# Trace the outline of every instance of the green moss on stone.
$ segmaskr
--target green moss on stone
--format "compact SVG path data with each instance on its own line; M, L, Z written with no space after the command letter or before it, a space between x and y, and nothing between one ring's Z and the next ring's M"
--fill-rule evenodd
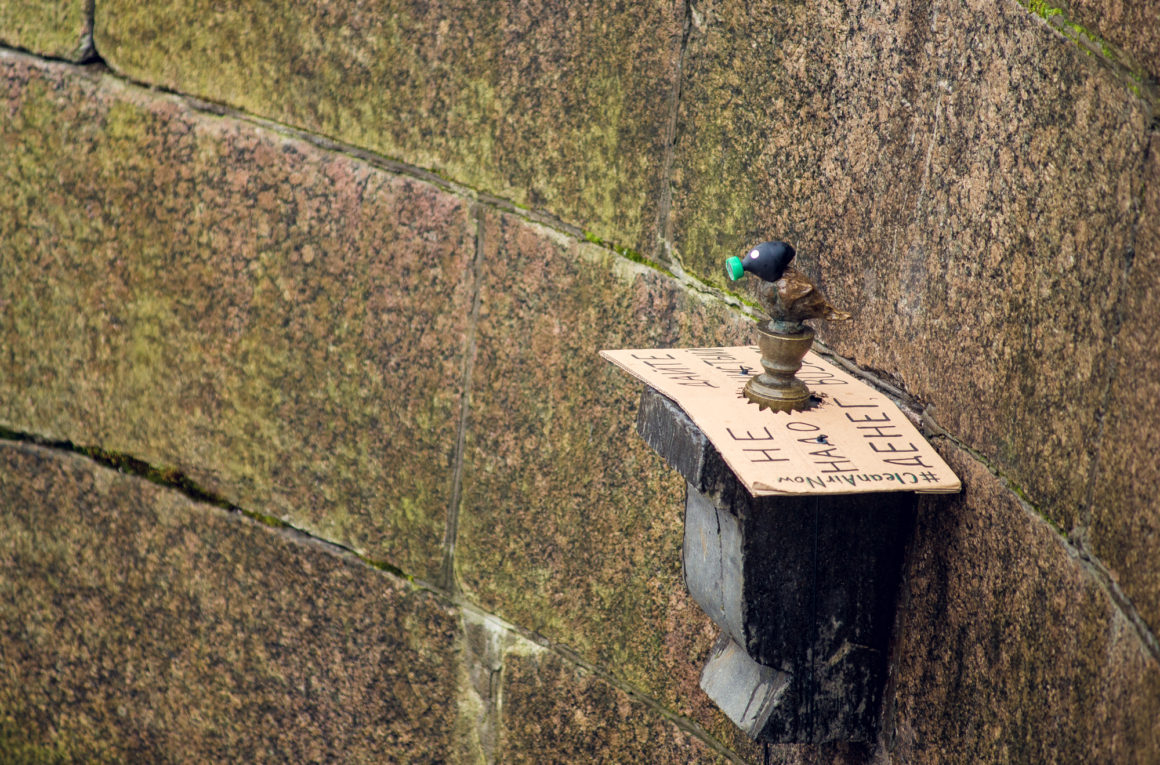
M10 116L0 123L0 285L0 345L8 354L0 371L0 419L12 427L174 468L207 492L432 579L440 564L457 428L470 280L463 277L475 251L474 227L466 202L420 183L387 175L358 162L223 119L192 113L169 98L149 95L106 78L93 81L16 57L0 61Z
M1044 0L1016 0L1032 13L1043 19L1054 29L1079 46L1088 56L1099 56L1114 67L1125 81L1130 92L1137 97L1153 102L1157 99L1154 89L1145 83L1152 83L1149 75L1122 50L1095 31L1078 23L1067 15L1065 9L1054 6Z
M1139 186L1151 109L1128 92L1130 82L1043 26L1049 22L1020 5L972 4L918 10L922 20L905 35L879 35L883 19L906 18L915 8L893 0L882 7L821 10L793 4L766 5L727 1L715 5L711 19L691 39L673 160L673 244L686 271L725 288L721 259L760 238L783 238L795 244L801 264L835 304L854 313L851 323L822 323L819 337L838 353L890 374L912 393L936 405L940 423L1026 488L1063 529L1074 527L1090 481L1090 444L1098 435L1098 391L1106 389L1106 366L1097 362L1111 337L1109 323L1134 229L1130 190ZM1049 0L1035 9L1061 24Z
M658 271L663 274L672 277L672 272L659 263L644 256L636 250L607 241L590 231L584 231L584 239L589 242L612 251L629 261L643 265Z
M172 3L102 0L96 11L96 43L111 67L134 78L212 100L432 170L443 177L600 232L603 236L644 248L655 241L656 197L661 182L666 130L679 57L683 13L680 6L639 4L623 6L504 2L485 6L457 0L418 4L397 0L367 4L340 2L300 3L278 0L259 13L206 0Z
M43 55L71 60L80 60L90 54L91 46L91 23L86 0L0 0L0 44L21 48Z
M0 761L25 765L55 765L72 762L74 758L65 742L59 739L44 742L32 739L30 732L30 725L28 721L19 722L10 714L0 710Z
M586 660L728 737L729 726L696 689L700 668L687 656L709 648L712 637L704 628L705 616L688 599L680 579L682 482L635 434L633 414L639 398L639 386L598 356L599 349L745 343L750 324L719 304L701 300L655 268L640 268L590 232L585 243L570 242L510 215L487 214L484 221L485 271L472 393L471 425L466 434L456 573L467 597L483 608L576 651Z
M458 622L454 610L407 583L379 574L323 545L305 544L131 475L116 472L74 455L24 444L0 444L0 561L0 657L0 763L234 762L262 760L269 752L290 763L327 760L447 762L450 755L458 652Z

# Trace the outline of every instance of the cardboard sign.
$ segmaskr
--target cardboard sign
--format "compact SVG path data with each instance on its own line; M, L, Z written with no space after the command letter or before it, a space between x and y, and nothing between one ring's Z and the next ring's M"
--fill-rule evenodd
M709 439L753 496L780 494L839 494L899 491L927 493L955 493L961 490L961 482L911 423L888 398L810 351L797 375L821 402L804 412L775 412L761 409L742 395L745 382L760 371L760 352L756 346L737 347L600 351L602 356L676 402Z

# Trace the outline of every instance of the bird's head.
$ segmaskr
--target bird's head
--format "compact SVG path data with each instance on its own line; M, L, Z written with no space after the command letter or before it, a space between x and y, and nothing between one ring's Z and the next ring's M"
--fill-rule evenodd
M731 280L737 280L747 271L766 281L773 282L781 278L786 268L795 256L795 250L791 245L778 241L760 243L749 250L743 258L731 257L726 260L726 272Z

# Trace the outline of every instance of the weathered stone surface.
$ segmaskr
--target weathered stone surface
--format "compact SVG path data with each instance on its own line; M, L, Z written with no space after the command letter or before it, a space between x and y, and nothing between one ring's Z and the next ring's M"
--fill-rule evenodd
M1044 17L1047 22L1060 28L1062 32L1083 42L1113 60L1120 61L1137 76L1154 81L1160 78L1160 7L1145 0L1069 0L1065 2L1036 4L1028 0L1019 0ZM1119 50L1109 51L1101 42L1110 43Z
M1116 374L1107 405L1105 427L1099 448L1099 471L1095 481L1089 533L1094 554L1106 565L1155 634L1160 632L1160 475L1155 448L1160 439L1160 329L1157 323L1157 309L1160 304L1160 138L1153 137L1135 252L1123 309L1124 324L1118 336L1114 364Z
M1056 35L1018 4L935 2L928 5L863 3L819 9L801 4L724 2L701 5L686 69L674 164L674 236L686 266L721 283L721 259L762 238L786 237L798 245L799 258L837 304L855 314L849 324L821 323L821 338L864 367L880 370L935 409L937 421L1003 468L1060 525L1071 528L1084 498L1106 373L1099 351L1109 347L1116 298L1130 244L1134 191L1140 183L1148 107L1077 45Z
M197 483L249 509L273 514L426 578L438 571L450 485L472 283L475 225L465 202L432 188L246 125L190 111L179 102L14 54L0 54L0 97L7 111L0 127L0 349L0 425L124 453L191 476Z
M88 3L83 0L0 0L0 44L25 49L38 54L71 60L80 60L90 55L92 35L91 16L86 9Z
M78 456L0 441L0 760L7 762L191 762L446 761L455 712L455 683L460 639L455 612L407 584L343 555L189 499L139 478L119 474Z
M750 328L720 307L700 300L660 273L618 258L607 250L562 239L509 215L489 214L484 227L485 267L465 458L457 553L459 579L472 599L509 620L549 636L685 714L693 715L721 736L736 734L698 688L698 674L716 635L708 621L688 597L679 571L684 484L632 430L640 387L597 355L598 349L744 343Z
M831 137L831 94L848 96L835 79L839 46L844 42L846 18L838 6L817 7L787 2L750 3L727 0L697 4L683 73L673 161L672 237L684 267L716 284L725 285L724 259L759 241L778 238L789 240L799 248L798 262L813 264L820 254L812 250L811 228L832 223L819 213L828 193L820 168Z
M684 17L682 4L506 2L482 4L452 0L436 3L395 0L367 4L324 0L268 3L261 11L203 0L146 3L111 0L97 4L96 43L109 65L133 77L220 102L431 169L454 180L554 214L602 236L648 252L655 247L656 217Z
M501 741L501 761L516 763L573 762L607 763L700 763L727 762L726 758L649 707L602 679L550 653L523 654L508 654L503 680L504 714Z
M895 762L1156 762L1160 756L1160 665L1090 571L1047 523L1022 507L1008 489L976 461L949 446L941 452L965 484L963 495L929 499L919 515L909 563L904 570L892 681L894 690L883 726L888 750Z

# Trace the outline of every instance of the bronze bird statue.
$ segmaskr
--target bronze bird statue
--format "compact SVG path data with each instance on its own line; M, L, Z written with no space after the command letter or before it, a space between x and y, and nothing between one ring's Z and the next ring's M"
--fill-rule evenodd
M727 276L735 281L748 272L758 277L754 292L761 306L770 317L769 322L757 322L757 343L761 351L762 371L748 380L743 390L743 395L761 409L784 412L804 410L822 399L812 396L807 386L794 376L813 343L815 331L803 322L810 319L847 320L851 314L836 309L809 278L791 264L795 254L793 247L783 242L772 241L759 244L748 251L744 258L731 257L726 260Z
M791 262L796 254L794 248L782 241L763 242L752 248L743 258L731 257L726 262L727 273L731 280L738 280L746 271L759 277L753 289L761 307L773 320L789 328L809 319L848 320L851 315L834 307L811 279L793 266Z

